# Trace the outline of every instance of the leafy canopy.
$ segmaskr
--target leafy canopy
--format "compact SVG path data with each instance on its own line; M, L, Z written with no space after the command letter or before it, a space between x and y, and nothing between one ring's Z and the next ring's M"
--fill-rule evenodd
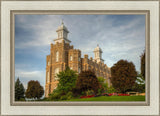
M111 67L111 74L112 76L111 81L113 86L118 92L122 92L122 93L127 91L128 90L132 89L132 88L135 83L137 75L137 72L136 72L134 64L131 62L126 61L128 60L121 60L119 61Z
M35 99L39 99L43 96L44 92L44 89L43 88L38 81L36 81L32 80L28 82L28 87L25 94L27 98Z
M64 100L71 99L73 95L72 92L76 85L76 81L77 77L78 76L76 71L70 70L70 69L68 66L65 71L63 71L58 74L57 75L59 83L58 84L57 88L54 90L53 89L53 93L49 95L49 99L52 100L56 100L56 101L60 100Z
M75 73L77 72L69 69L71 68L67 67L65 71L63 71L58 74L57 73L59 84L58 82L58 86L57 89L63 91L65 93L70 92L68 91L72 91L73 87L74 89L76 85L76 80L78 75Z
M95 94L97 93L100 86L99 87L99 83L97 78L95 74L95 73L90 70L86 71L82 71L79 75L76 83L76 88L77 88L82 91L85 92L88 90L93 90Z

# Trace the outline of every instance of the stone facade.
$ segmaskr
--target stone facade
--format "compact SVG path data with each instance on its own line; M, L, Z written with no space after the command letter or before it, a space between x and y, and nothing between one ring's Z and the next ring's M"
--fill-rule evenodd
M101 50L98 45L94 50L95 56L94 60L91 56L91 58L88 58L88 55L84 55L84 58L81 57L81 51L78 49L74 49L72 45L70 45L71 40L68 40L67 36L69 32L67 28L65 27L63 23L59 26L57 30L58 38L54 40L56 44L52 44L51 42L50 56L49 54L46 58L46 78L45 93L45 97L48 97L48 94L53 92L53 91L57 86L58 83L56 75L58 73L65 70L67 66L71 68L70 69L77 71L77 73L80 73L82 71L89 70L93 70L95 73L97 77L104 77L105 81L108 82L109 86L111 85L110 80L111 74L110 69L105 63L104 65L104 60L100 57L102 57L102 50Z

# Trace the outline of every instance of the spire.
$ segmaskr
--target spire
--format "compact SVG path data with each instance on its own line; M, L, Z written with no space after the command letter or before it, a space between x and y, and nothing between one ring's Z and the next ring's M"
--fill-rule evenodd
M94 49L94 53L95 55L94 60L98 62L96 63L100 62L104 62L104 60L102 58L102 51L100 47L99 48L99 44L96 45L98 46Z
M57 42L62 43L64 39L65 43L69 43L72 41L68 40L68 34L69 32L67 28L64 24L63 19L61 20L61 24L56 31L58 36L57 39L54 40L56 44Z

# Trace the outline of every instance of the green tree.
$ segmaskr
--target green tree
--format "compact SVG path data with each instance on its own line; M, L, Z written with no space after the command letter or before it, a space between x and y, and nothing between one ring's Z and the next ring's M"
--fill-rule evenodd
M100 95L102 93L106 91L107 91L108 85L109 84L105 83L105 79L102 77L98 77L99 87L99 91L98 89Z
M72 96L72 91L73 91L76 85L76 81L77 77L78 76L76 71L70 70L70 69L68 66L65 71L63 71L58 74L57 73L58 80L59 82L57 87L53 92L53 93L49 95L49 99L54 100L62 100L71 99L73 95Z
M93 90L96 95L97 93L99 88L100 88L98 80L95 74L95 73L90 70L86 71L82 71L79 75L77 79L76 85L76 89L77 88L83 92L87 92L89 90Z
M106 80L102 77L98 77L99 84L101 85L101 93L104 92L111 93L116 92L114 88L112 87L114 86L111 86L109 87L107 82L104 81Z
M34 99L39 99L43 96L44 92L44 89L43 88L38 81L36 81L32 80L28 82L28 86L25 94L27 98Z
M137 72L136 72L134 64L131 62L126 61L128 60L121 60L119 61L111 67L111 74L112 76L111 81L113 86L118 92L122 92L123 93L127 91L128 90L132 89L132 88L135 83L137 75Z
M141 73L144 79L145 79L145 51L141 56Z
M141 75L143 74L138 74L137 77L135 84L133 87L133 90L139 92L143 93L144 91L145 93L145 80L143 76Z
M15 83L15 100L18 101L24 99L24 96L25 90L23 85L20 81L18 77Z
M78 75L75 73L77 72L69 69L71 68L67 67L65 71L63 71L58 74L57 74L59 82L58 85L58 89L64 93L62 94L65 94L71 91L72 91L73 87L74 89L76 85L76 80Z

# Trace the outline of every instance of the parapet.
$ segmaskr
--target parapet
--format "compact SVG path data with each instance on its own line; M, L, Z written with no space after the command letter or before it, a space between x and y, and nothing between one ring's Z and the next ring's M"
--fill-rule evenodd
M51 47L53 47L53 43L51 43Z
M93 59L91 56L90 58L91 62Z
M88 60L88 55L86 54L85 53L84 58L87 58Z
M74 49L74 46L72 45L71 44L70 49Z

